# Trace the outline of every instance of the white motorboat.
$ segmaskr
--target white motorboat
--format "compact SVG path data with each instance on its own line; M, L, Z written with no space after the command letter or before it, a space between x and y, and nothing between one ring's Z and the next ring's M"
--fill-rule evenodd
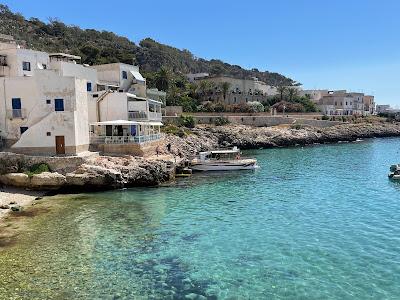
M396 165L392 165L390 168L390 173L388 175L389 179L396 180L400 180L400 164Z
M248 158L242 158L240 150L236 146L232 149L224 150L215 150L203 152L200 152L198 157L191 161L191 169L198 171L219 171L242 170L250 170L258 168L257 161L256 159Z

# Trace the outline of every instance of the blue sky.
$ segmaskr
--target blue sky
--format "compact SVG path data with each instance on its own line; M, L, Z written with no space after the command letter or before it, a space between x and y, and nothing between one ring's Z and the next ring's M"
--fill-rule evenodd
M400 27L400 0L328 0L230 1L220 0L184 1L172 0L118 1L55 1L41 0L29 1L11 0L1 2L8 5L13 11L21 12L25 17L37 17L45 21L50 17L56 17L68 24L78 25L83 28L91 28L108 30L127 37L136 42L143 38L148 37L173 46L190 50L196 56L207 58L216 58L248 68L254 68L282 73L302 83L304 88L348 89L374 94L378 103L387 103L400 106L400 35L398 31Z

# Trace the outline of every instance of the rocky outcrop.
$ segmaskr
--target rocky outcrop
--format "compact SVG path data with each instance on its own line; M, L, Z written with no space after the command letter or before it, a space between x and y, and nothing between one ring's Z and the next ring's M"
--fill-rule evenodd
M67 191L80 190L89 190L112 189L125 187L142 186L154 186L169 180L173 177L173 168L170 168L168 162L160 160L153 160L149 161L143 158L129 156L119 157L97 156L88 159L74 170L65 174L61 174L57 172L45 172L33 175L31 177L24 173L9 173L0 176L0 182L6 185L26 188L38 190L63 190ZM9 154L10 158L13 155Z
M49 172L44 172L39 174L33 175L30 179L30 188L35 189L57 189L61 186L63 186L66 182L66 177L63 175L56 172L53 173Z
M359 138L386 137L393 136L400 136L400 125L388 123L362 123L360 124L346 124L325 128L319 128L304 126L288 126L266 127L255 127L240 125L234 125L196 128L190 131L192 133L184 137L168 136L166 142L172 144L172 150L175 154L180 152L187 157L191 157L200 150L206 150L218 147L228 147L237 146L243 149L252 149L278 147L283 147L299 145L309 145L317 143L332 143L340 141L353 141Z
M30 179L28 175L23 173L7 173L9 174L0 175L0 182L6 185L18 187L29 187L30 183Z

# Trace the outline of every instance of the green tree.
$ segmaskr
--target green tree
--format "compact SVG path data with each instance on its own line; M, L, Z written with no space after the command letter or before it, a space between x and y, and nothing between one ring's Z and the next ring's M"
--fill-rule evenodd
M287 88L284 86L279 86L278 85L277 90L280 96L280 101L283 101L284 95L286 91Z
M155 81L155 85L158 89L159 90L164 91L168 91L170 84L171 77L170 73L168 69L164 67L161 67L159 71L156 73L154 81Z
M223 99L226 100L226 97L231 85L229 82L222 82L220 86L221 86L222 91L223 95Z
M297 89L292 87L289 87L288 89L287 87L288 99L291 103L298 95L299 94Z

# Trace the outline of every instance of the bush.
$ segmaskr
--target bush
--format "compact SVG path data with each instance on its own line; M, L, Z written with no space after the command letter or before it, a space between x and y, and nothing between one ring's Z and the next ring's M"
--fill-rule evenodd
M329 120L330 119L327 115L323 115L321 119L324 120Z
M194 128L195 126L195 121L193 117L194 116L188 115L181 115L180 117L179 124L182 126L189 128Z
M292 129L299 130L303 128L304 126L300 124L294 124L289 127Z
M226 125L230 123L228 119L224 117L218 117L217 119L216 117L215 124L217 126L221 126Z
M32 177L34 175L39 174L45 172L50 172L50 169L48 165L44 163L39 163L41 164L36 164L30 167L28 171L24 172L30 177Z
M264 112L264 105L261 103L257 101L252 101L254 102L248 102L247 105L251 108L249 109L253 112Z

